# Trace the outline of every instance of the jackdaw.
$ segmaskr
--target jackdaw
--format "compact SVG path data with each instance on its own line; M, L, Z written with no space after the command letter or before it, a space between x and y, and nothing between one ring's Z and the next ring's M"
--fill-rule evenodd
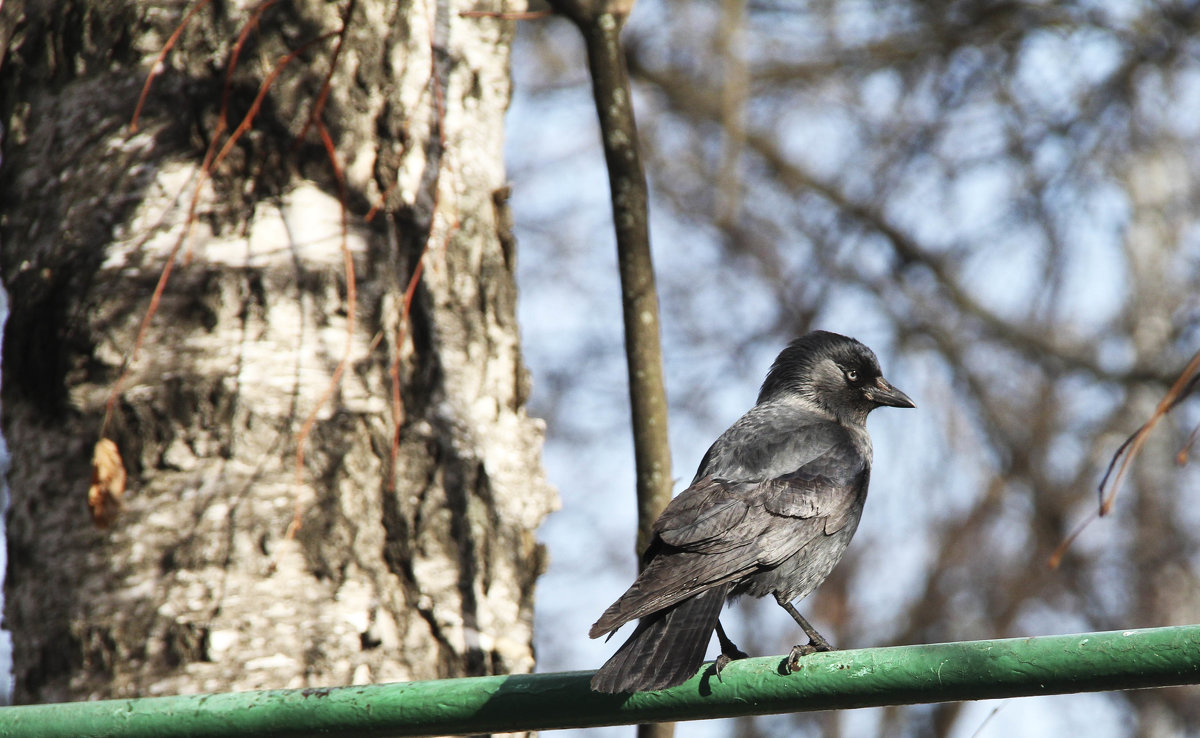
M590 638L612 634L625 623L641 619L631 636L591 679L592 690L613 694L675 687L696 674L715 629L722 651L716 662L716 675L730 660L747 656L727 638L718 620L724 601L746 594L757 598L771 594L808 634L809 644L793 648L788 665L806 653L832 648L790 603L809 594L832 572L856 530L866 498L873 448L865 424L868 413L878 406L916 407L910 398L883 378L875 353L854 338L817 330L793 341L775 360L762 386L755 406L725 431L707 451L690 486L673 499L658 518L637 579L589 630Z

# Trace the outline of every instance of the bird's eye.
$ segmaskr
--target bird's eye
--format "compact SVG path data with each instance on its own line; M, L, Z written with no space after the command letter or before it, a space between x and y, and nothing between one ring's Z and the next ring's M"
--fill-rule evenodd
M852 369L845 371L845 376L847 380L852 383L856 383L859 379L859 375L857 370Z

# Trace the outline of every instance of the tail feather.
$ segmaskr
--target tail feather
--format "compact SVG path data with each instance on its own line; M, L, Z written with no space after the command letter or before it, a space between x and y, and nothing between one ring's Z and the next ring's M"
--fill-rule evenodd
M591 682L592 689L599 692L620 693L665 689L682 683L696 674L702 663L730 585L723 585L702 592L671 607L642 618L632 635L596 673Z

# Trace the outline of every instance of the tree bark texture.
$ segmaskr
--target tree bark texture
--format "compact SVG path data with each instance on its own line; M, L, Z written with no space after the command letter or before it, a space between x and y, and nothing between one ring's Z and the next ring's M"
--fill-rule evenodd
M558 501L540 469L541 424L524 413L529 381L521 358L515 314L514 252L506 220L502 141L512 23L460 16L452 0L214 3L199 9L162 65L135 133L128 124L155 58L191 3L5 0L0 33L9 43L0 64L0 120L5 128L0 176L0 259L12 306L3 351L3 428L11 454L5 623L13 631L15 702L29 702L351 683L530 671L533 588L544 561L534 530ZM197 186L201 194L185 245L104 433L119 447L130 478L121 509L109 528L93 526L86 503L90 461L110 393L130 355L157 281L187 225L189 204ZM298 143L332 63L331 91L321 113L345 177L349 248L357 276L355 311L348 310L339 186L316 126ZM206 178L200 163L227 98L229 131L237 126L274 70L279 71L250 128ZM226 82L231 50L256 8L263 10ZM353 314L348 366L330 399L320 404L346 347ZM404 291L423 260L406 321ZM382 216L368 222L361 216L377 201L387 202ZM399 396L392 398L392 357L398 356ZM303 525L286 535L297 503ZM315 409L316 421L304 439L299 430ZM300 444L305 450L303 473L294 470Z

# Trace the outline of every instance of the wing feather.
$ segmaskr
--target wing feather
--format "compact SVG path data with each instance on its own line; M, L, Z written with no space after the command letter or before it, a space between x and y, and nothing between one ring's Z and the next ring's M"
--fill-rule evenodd
M679 497L694 494L708 500L706 505L693 505L687 500L677 506L667 522L659 526L648 556L647 564L632 586L604 613L591 630L592 638L609 633L626 623L677 604L699 592L740 579L784 561L819 537L839 529L852 512L859 488L858 478L841 483L821 476L797 476L760 483L734 482L707 478L685 491Z

